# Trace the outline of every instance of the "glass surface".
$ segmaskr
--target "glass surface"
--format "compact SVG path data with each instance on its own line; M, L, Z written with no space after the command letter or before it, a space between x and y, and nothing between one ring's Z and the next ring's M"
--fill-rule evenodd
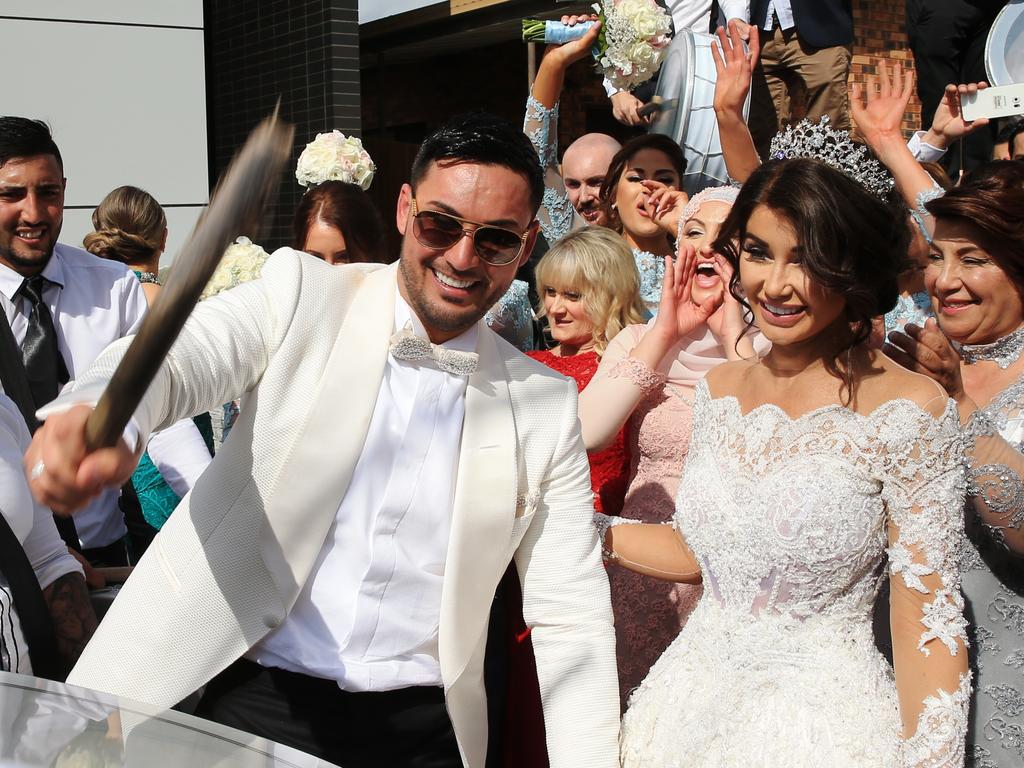
M164 711L106 694L11 673L0 672L0 768L154 768L186 766L190 768L331 768L332 764L298 751L237 730L174 711Z

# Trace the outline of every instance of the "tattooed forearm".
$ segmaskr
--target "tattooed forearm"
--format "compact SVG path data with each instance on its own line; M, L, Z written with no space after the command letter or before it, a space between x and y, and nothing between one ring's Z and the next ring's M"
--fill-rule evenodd
M56 637L58 655L67 673L74 665L97 627L97 620L92 607L84 578L79 573L70 573L56 580L43 593L50 612Z

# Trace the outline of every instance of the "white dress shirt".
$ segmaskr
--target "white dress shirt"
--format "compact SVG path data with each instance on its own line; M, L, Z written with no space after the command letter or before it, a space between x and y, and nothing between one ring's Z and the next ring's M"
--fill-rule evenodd
M441 597L464 416L467 378L442 372L431 364L405 363L389 356L363 448L347 491L310 576L286 619L247 655L261 664L337 681L342 690L381 691L413 686L441 686L442 680L438 655L438 633ZM395 329L410 327L419 335L425 335L423 327L399 294L395 299ZM476 326L443 346L460 351L475 351L478 332Z
M52 314L58 339L58 346L72 380L86 369L105 348L114 341L137 331L147 310L147 304L139 282L125 265L96 257L81 249L58 243L42 274L49 282L42 295ZM122 538L127 531L117 505L118 489L109 489L74 516L75 523L82 546L88 548L107 546ZM0 263L0 300L17 344L21 346L26 336L30 306L28 300L16 296L24 278L12 269Z
M22 415L11 399L0 393L0 509L23 548L32 566L41 589L45 589L60 577L70 573L83 573L82 568L70 554L58 534L50 510L35 502L31 495L24 473L22 458L29 445L30 437ZM18 617L14 610L12 595L2 574L0 574L0 670L31 674L31 665Z
M774 28L774 20L773 13L778 18L780 29L787 30L793 28L795 24L792 8L790 0L771 0L768 6L764 30L769 31Z
M922 162L938 162L946 153L946 149L936 147L924 141L926 132L918 130L908 141L908 149L915 158Z

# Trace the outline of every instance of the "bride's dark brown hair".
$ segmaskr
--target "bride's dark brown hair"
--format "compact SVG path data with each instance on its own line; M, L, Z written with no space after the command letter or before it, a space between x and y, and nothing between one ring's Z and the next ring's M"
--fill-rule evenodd
M853 397L852 375L839 364L843 357L869 338L873 319L894 308L899 294L898 277L906 266L910 235L905 208L893 194L883 200L846 175L815 159L770 160L755 171L743 186L712 247L727 258L734 270L728 290L749 309L749 305L740 290L740 255L748 221L756 208L763 205L789 221L803 250L802 267L814 282L838 295L846 303L846 318L853 332L850 342L836 351L827 369L842 380L848 397Z

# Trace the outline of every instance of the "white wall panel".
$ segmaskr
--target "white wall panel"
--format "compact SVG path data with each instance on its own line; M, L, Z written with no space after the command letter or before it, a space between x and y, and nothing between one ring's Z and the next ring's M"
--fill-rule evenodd
M439 0L359 0L358 9L359 23L363 24L409 11L437 4Z
M46 119L61 150L69 183L67 205L96 204L110 189L126 183L144 187L161 201L192 204L206 202L208 183L203 32L196 30L75 24L40 21L0 20L0 32L8 61L32 62L30 82L23 76L0 79L0 102L5 113Z
M127 24L148 24L197 27L203 27L203 0L3 0L0 4L0 16L111 22Z

